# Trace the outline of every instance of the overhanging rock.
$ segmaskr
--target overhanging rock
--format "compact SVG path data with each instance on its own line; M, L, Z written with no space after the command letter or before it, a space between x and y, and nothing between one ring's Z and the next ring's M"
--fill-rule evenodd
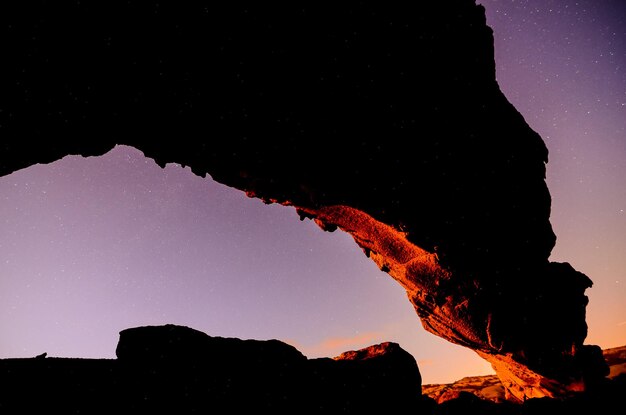
M485 23L484 9L472 0L350 7L346 4L302 6L296 2L245 5L223 2L128 1L124 2L45 3L22 12L0 13L8 22L3 33L5 71L2 83L0 175L37 163L50 162L69 154L99 155L119 144L133 145L162 165L173 161L267 201L291 205L329 231L337 227L350 233L368 256L404 286L426 330L474 350L491 362L513 398L567 395L605 375L606 367L597 348L582 345L586 336L585 309L591 280L568 265L547 261L556 240L549 222L550 196L544 180L548 149L503 95L496 84L492 33Z

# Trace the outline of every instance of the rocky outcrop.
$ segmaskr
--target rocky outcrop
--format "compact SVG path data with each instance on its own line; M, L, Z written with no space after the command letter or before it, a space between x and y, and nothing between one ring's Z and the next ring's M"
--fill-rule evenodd
M471 393L480 399L500 403L505 400L505 389L502 383L498 377L494 375L480 376L466 377L450 384L431 384L423 385L422 389L424 395L431 398L440 404L447 401L458 398L464 393ZM622 376L622 383L626 378L626 346L619 347L602 350L603 356L610 370L609 379L616 379Z
M384 343L359 350L346 352L338 357L308 360L294 348L276 340L260 341L213 337L187 327L167 325L132 328L121 332L117 350L119 359L83 359L53 358L0 359L0 377L3 381L0 397L0 412L5 413L82 413L99 414L122 413L144 414L155 413L246 413L250 412L334 414L393 413L415 413L431 415L481 414L528 415L563 413L608 413L623 406L626 376L617 376L612 380L605 380L601 388L584 392L570 399L530 399L520 405L504 401L494 402L486 390L497 385L496 376L468 378L436 390L436 385L424 385L424 392L430 396L421 396L419 374L415 360L395 343ZM611 349L606 355L613 367L625 362L618 349ZM480 383L489 387L479 390Z
M486 376L476 376L463 378L450 384L433 384L423 385L422 389L424 395L433 399L440 404L447 401L458 398L463 393L470 393L481 399L499 403L505 401L505 392L502 383L496 375L490 375Z
M370 258L402 285L427 331L474 350L492 363L512 399L564 395L586 388L608 373L597 348L582 345L586 336L585 309L591 280L568 265L547 261L556 238L549 223L550 197L544 178L548 154L544 143L500 92L495 79L492 32L485 24L484 9L472 0L413 2L400 6L334 4L330 9L320 4L302 6L294 2L243 5L232 2L171 2L155 1L44 3L23 12L0 13L5 21L2 90L0 176L42 161L48 163L67 154L100 155L120 143L134 146L162 165L173 161L266 201L294 206L303 218L312 218L325 230L340 229L350 233Z
M0 376L3 380L3 392L0 396L0 409L4 413L37 412L44 409L49 412L60 411L64 413L222 413L366 413L372 410L416 411L425 406L421 398L421 380L417 365L412 356L394 343L386 343L365 349L373 352L366 356L357 352L349 352L336 359L308 359L293 347L277 340L262 341L215 337L184 326L166 325L131 328L121 332L116 352L117 360L38 358L0 360ZM37 395L39 399L28 399L32 395Z
M278 368L297 367L305 362L306 358L294 347L277 340L243 340L236 338L213 337L188 327L174 325L148 326L127 329L120 332L120 337L115 354L120 362L156 364L160 362L177 364L185 364L185 362L200 362L214 366L223 365L231 368L237 365L242 365L249 368L254 365Z
M620 347L612 348L603 350L603 355L609 367L610 372L608 376L610 378L617 378L618 376L622 376L626 377L626 346L622 346Z
M395 409L399 410L409 402L413 402L412 406L417 408L421 393L421 376L416 362L413 356L401 348L397 343L387 342L357 350L345 352L333 359L335 363L326 362L327 367L330 368L334 365L344 375L340 376L328 376L336 384L328 389L335 390L343 385L353 385L357 387L350 394L357 396L361 394L363 390L375 391L375 395L368 397L366 401L361 400L362 408L366 412L379 407L381 411ZM388 397L383 403L378 400L379 395ZM324 379L323 384L328 387L328 383Z
M168 325L132 328L122 331L116 352L120 363L124 369L126 382L123 389L130 397L127 401L132 402L132 397L147 397L151 407L157 408L186 402L195 409L204 400L210 400L213 406L257 411L261 408L283 411L299 411L305 401L312 413L342 412L359 413L375 408L400 410L415 409L420 405L421 391L421 378L415 359L395 343L385 343L357 351L347 352L334 359L325 358L308 360L293 347L276 340L263 341L213 337L187 327ZM144 408L143 402L133 402L137 408ZM233 403L243 397L241 402Z

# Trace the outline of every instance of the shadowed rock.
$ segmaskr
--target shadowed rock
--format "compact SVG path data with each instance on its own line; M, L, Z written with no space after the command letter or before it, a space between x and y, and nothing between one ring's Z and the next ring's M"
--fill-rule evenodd
M415 358L395 343L386 342L358 350L345 352L332 359L314 359L310 361L314 376L314 382L322 391L321 396L327 396L336 401L347 400L350 404L344 408L360 413L381 412L390 412L421 408L421 377Z
M484 9L472 0L413 2L402 5L301 5L295 2L244 5L232 2L43 2L22 12L0 10L5 25L2 88L0 176L36 163L52 162L68 154L100 155L119 143L135 146L162 166L172 161L264 200L292 206L327 230L340 229L350 233L370 258L402 285L427 331L474 350L492 363L512 399L567 395L597 382L608 372L597 348L582 346L587 333L585 310L591 280L568 265L547 261L556 239L549 222L550 198L544 178L548 153L545 145L503 95L496 84L492 34L485 22Z
M361 413L375 408L401 410L418 408L421 396L421 378L415 359L394 342L369 347L358 352L348 352L335 359L307 359L293 347L276 340L263 341L213 337L187 327L167 325L132 328L122 331L116 352L124 374L122 378L125 400L131 407L140 409L170 407L196 409L226 408L230 410L257 411L264 408L274 411L299 412L304 407L311 413ZM373 351L369 356L354 355L364 351Z
M277 340L264 341L214 337L184 326L167 325L131 328L121 332L116 352L118 360L40 358L0 360L0 377L3 381L3 392L0 396L0 410L4 413L27 413L43 411L69 413L237 413L366 413L373 410L414 411L422 407L420 374L414 358L395 343L386 343L365 349L375 351L368 356L343 355L336 359L307 359L295 348Z
M306 358L298 350L291 346L277 340L244 340L233 338L212 337L204 333L187 327L174 325L164 326L149 326L126 329L120 333L120 338L116 350L116 355L121 362L155 364L164 363L177 365L190 362L233 367L239 365L246 366L255 365L276 368L302 365Z
M380 344L374 345L355 351L347 351L334 358L337 363L349 367L362 367L362 370L369 372L367 376L364 376L362 382L378 383L377 389L384 388L390 390L402 387L394 392L400 399L402 396L421 395L421 376L416 362L413 356L400 347L397 343L386 342ZM396 385L390 385L389 379L399 380Z
M213 337L187 327L168 325L132 328L121 332L117 350L119 359L80 359L54 358L0 359L0 377L3 381L0 408L1 413L131 413L135 414L152 413L314 413L325 414L348 413L410 413L434 415L474 414L529 415L564 413L606 413L623 406L626 376L619 374L595 388L568 399L530 399L521 405L504 402L496 403L486 394L478 391L479 378L466 378L453 385L443 394L432 395L434 399L421 395L420 375L414 358L395 343L383 343L355 351L346 352L337 357L308 360L294 348L277 340L263 341ZM604 351L613 368L624 364L620 348ZM427 393L436 385L426 385L424 389Z

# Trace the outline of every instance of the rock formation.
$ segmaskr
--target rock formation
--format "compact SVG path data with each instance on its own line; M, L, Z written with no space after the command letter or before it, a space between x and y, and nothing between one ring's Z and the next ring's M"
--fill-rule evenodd
M603 355L610 369L609 378L615 378L619 376L623 376L626 377L626 346L622 346L620 347L612 348L603 350Z
M492 401L498 403L505 401L505 394L503 384L496 375L488 375L486 376L476 376L463 378L450 384L433 384L423 385L423 394L433 399L439 404L458 397L463 393L470 393L481 399Z
M339 369L349 376L348 380L334 379L340 385L350 384L350 378L358 379L358 389L352 393L356 395L364 389L373 390L380 396L387 396L388 400L381 409L386 411L393 405L402 406L407 397L421 397L421 376L416 362L413 356L401 348L397 343L387 342L357 350L345 352L333 359ZM370 409L374 406L382 406L377 402L377 398L372 397L370 402L364 405L364 409Z
M326 231L338 228L350 233L370 258L402 285L427 330L450 341L473 349L492 363L511 398L562 396L581 389L607 374L599 349L582 345L586 336L585 309L591 280L568 265L547 261L556 238L549 223L550 197L544 179L547 148L503 95L496 84L492 33L485 23L484 9L472 0L416 2L401 5L302 4L152 1L47 3L1 14L4 70L0 119L0 176L36 163L48 163L69 154L100 155L118 144L131 144L162 165L173 161L266 201L294 206L303 218L312 218Z
M184 326L166 325L133 328L122 331L116 351L118 358L114 360L39 358L0 360L0 376L3 380L3 392L0 396L0 412L5 413L33 413L43 411L69 413L283 413L366 413L376 410L414 412L423 406L420 374L414 358L396 344L388 343L372 346L359 352L349 352L336 359L308 359L293 347L276 340L261 341L214 337ZM39 399L28 399L32 395L37 395Z
M428 415L451 415L471 413L509 415L528 415L563 413L606 413L623 406L626 376L617 373L613 380L605 380L602 386L568 399L529 399L521 405L503 401L499 403L492 402L494 394L486 390L498 385L493 376L487 377L490 387L480 390L480 377L470 378L440 388L426 384L423 390L431 396L421 396L420 374L414 358L395 343L383 343L355 351L348 351L335 358L307 359L293 347L276 340L263 341L213 337L188 327L166 325L133 328L121 331L117 349L118 359L86 359L50 358L0 359L0 377L3 381L0 397L0 413L82 413L99 414L122 413L144 414L155 413L275 413L279 414L308 413L316 414L413 413ZM604 351L613 368L624 364L624 348Z
M423 394L433 399L439 404L458 397L463 393L467 392L472 394L483 400L487 400L499 403L505 401L505 390L500 380L494 375L489 375L485 376L476 376L463 378L450 384L428 384L422 386ZM602 353L609 368L610 372L608 379L619 380L618 378L622 377L621 382L623 383L626 379L626 346L602 350Z
M239 365L250 367L255 365L270 367L274 369L302 365L306 358L297 350L293 347L277 340L270 340L262 341L233 338L212 337L204 333L187 327L169 324L164 326L149 326L126 329L121 332L116 351L117 358L122 362L145 363L151 364L162 362L169 364L184 364L190 362L208 364L214 367L220 365L232 367Z

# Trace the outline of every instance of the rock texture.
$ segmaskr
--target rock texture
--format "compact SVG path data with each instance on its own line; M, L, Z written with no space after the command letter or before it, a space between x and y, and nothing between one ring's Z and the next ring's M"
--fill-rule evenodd
M458 398L464 392L470 393L481 399L492 401L498 403L505 401L505 392L502 383L496 375L490 375L486 376L476 376L463 378L451 384L430 384L422 386L423 394L433 399L440 404L447 401Z
M0 176L36 163L48 163L69 154L99 155L119 144L133 145L162 165L173 161L264 200L294 206L303 218L312 218L325 230L341 229L350 233L370 258L402 285L427 331L473 349L492 363L512 399L565 395L591 385L607 373L598 348L582 345L586 336L585 309L591 280L568 265L547 261L556 238L549 223L550 197L544 180L547 147L500 92L495 79L492 32L485 24L484 10L472 0L373 5L273 3L139 1L41 3L21 11L1 11L4 71L0 117Z
M480 376L466 377L450 384L431 384L423 385L422 389L424 395L430 397L440 404L447 401L458 398L464 393L471 393L480 399L500 403L505 401L505 389L502 383L498 377L494 375ZM617 348L606 349L602 351L603 356L610 370L609 379L616 379L621 376L626 380L626 346L616 347Z
M626 376L626 346L619 347L603 350L603 355L610 369L609 378L616 378L619 376Z

